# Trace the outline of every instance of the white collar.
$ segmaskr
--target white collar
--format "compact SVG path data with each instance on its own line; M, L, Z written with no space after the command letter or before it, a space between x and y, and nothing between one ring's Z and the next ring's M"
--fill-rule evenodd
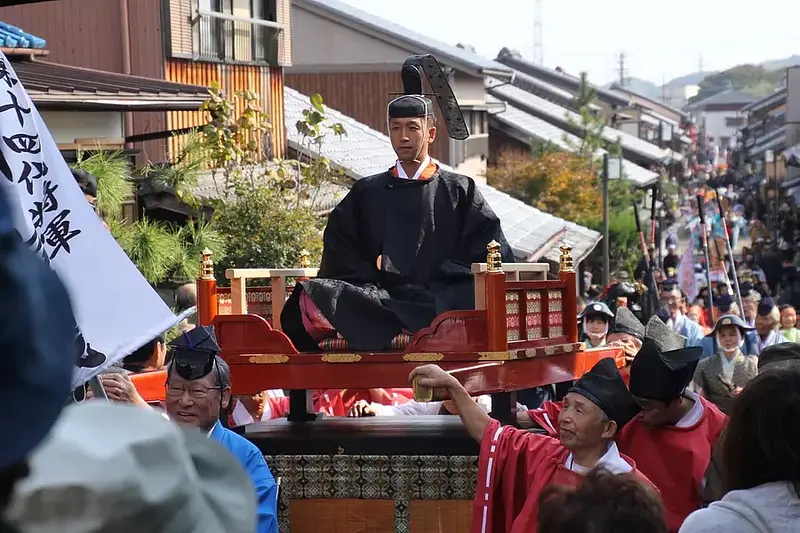
M219 420L208 430L207 435L208 438L212 438L211 437L214 431L219 424Z
M413 177L409 178L402 165L400 161L398 160L395 165L398 177L405 179L418 180L425 169L429 166L431 162L431 158L428 156L426 156L415 173Z
M686 388L685 393L686 397L693 400L694 404L687 414L679 420L675 427L684 428L692 427L700 421L704 413L704 407L699 396L694 392Z
M604 468L614 474L624 474L632 471L633 467L626 461L622 458L615 442L611 441L607 451L597 462L595 468L600 467ZM573 453L570 453L565 462L567 468L576 473L582 475L587 474L592 468L585 467L574 463Z

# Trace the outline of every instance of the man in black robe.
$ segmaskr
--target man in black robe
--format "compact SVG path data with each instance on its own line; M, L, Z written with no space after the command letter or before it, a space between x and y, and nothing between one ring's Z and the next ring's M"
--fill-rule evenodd
M431 80L431 67L440 72L438 65L430 55L407 60L402 73L405 94L389 102L387 117L389 136L398 160L388 171L357 181L330 215L323 239L323 257L317 278L298 283L280 316L283 330L301 351L317 351L319 341L338 335L345 339L352 350L381 350L391 348L393 339L400 333L414 333L430 324L437 315L449 310L474 309L472 262L486 262L487 244L494 240L500 243L504 262L513 262L513 255L501 229L500 222L469 177L445 170L429 156L429 148L436 138L437 130L432 102L422 94L421 66L437 91L436 95L451 136L464 139L468 134L456 102L444 77Z

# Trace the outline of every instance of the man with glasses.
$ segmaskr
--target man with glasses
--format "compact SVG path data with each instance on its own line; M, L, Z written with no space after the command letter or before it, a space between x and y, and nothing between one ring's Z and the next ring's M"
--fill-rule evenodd
M197 428L207 433L210 438L217 441L234 455L251 477L258 500L258 533L277 533L277 486L260 450L251 442L224 427L220 420L222 414L231 404L231 381L230 368L218 354L220 350L215 337L214 327L195 327L169 343L173 357L168 372L166 395L166 410L172 420L184 425Z

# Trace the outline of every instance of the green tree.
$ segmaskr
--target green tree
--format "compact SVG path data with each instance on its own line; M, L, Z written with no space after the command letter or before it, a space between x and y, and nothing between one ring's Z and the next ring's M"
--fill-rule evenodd
M594 163L597 152L606 145L602 135L605 128L605 119L601 113L593 109L597 101L597 93L588 81L586 72L582 72L580 76L580 85L573 102L574 108L578 110L578 119L574 118L571 111L567 113L566 118L571 125L581 131L580 142L576 142L568 136L564 135L564 140L572 149L579 156Z
M736 66L724 71L710 75L700 82L698 94L689 100L690 104L703 100L726 90L730 89L748 92L754 96L764 96L775 90L785 79L785 70L769 70L759 65L745 64Z
M226 257L216 262L219 283L227 283L222 274L226 268L269 267L276 268L297 267L302 251L308 252L312 262L319 261L322 249L321 232L325 222L317 216L319 202L342 175L322 153L322 147L329 136L346 136L344 125L329 120L321 95L310 96L309 107L295 126L302 138L296 159L277 159L263 161L263 135L271 130L267 115L258 107L258 98L251 92L236 93L233 100L226 99L218 87L211 87L212 98L203 106L211 120L201 132L205 139L218 198L215 202L215 226L226 242ZM238 115L234 112L237 107L245 110Z

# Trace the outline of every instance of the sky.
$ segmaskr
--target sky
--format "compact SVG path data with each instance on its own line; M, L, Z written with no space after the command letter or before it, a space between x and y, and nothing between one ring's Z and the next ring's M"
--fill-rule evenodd
M657 84L685 74L698 71L700 64L704 70L721 70L737 64L783 58L800 53L798 26L800 22L800 3L796 0L589 0L541 0L542 49L544 65L553 68L559 66L571 74L586 71L595 83L605 83L618 78L619 54L626 54L627 75L649 80ZM450 44L464 43L472 45L483 56L494 58L503 46L518 50L527 58L533 58L535 17L535 0L400 0L343 0L349 4Z

